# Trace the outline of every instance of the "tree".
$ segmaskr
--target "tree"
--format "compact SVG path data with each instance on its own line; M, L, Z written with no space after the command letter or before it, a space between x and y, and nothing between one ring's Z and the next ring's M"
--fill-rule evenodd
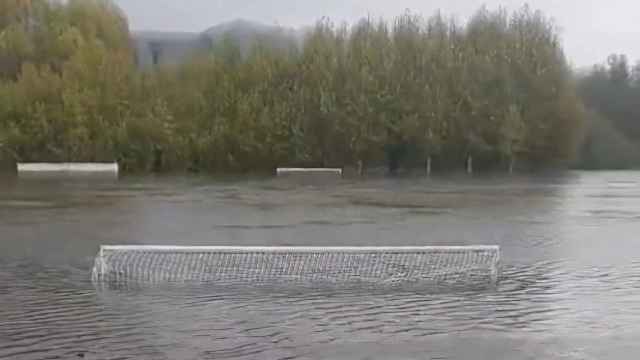
M273 33L247 47L228 36L213 46L205 46L186 62L147 68L136 68L127 21L121 11L109 0L30 1L7 0L0 3L0 132L3 156L22 161L119 161L126 171L269 171L281 165L320 166L356 166L363 175L368 167L387 165L390 171L419 164L430 174L433 160L439 168L458 168L466 160L468 168L487 169L516 164L539 166L568 162L572 158L582 127L583 110L554 25L543 14L526 7L512 13L482 9L464 26L439 14L426 19L408 12L389 22L367 18L351 26L336 26L327 19L320 20L301 46L286 45ZM619 130L640 138L638 122L634 105L638 97L637 70L631 72L625 57L618 56L579 83L581 94Z
M580 166L592 168L603 168L612 167L616 168L638 166L640 161L632 154L636 152L635 148L640 140L640 111L636 105L640 97L640 82L638 82L638 66L631 70L626 56L614 54L608 57L605 64L596 66L584 76L578 79L578 87L579 93L589 112L587 119L589 120L584 144L581 149L581 155ZM606 141L617 141L618 146L606 145Z

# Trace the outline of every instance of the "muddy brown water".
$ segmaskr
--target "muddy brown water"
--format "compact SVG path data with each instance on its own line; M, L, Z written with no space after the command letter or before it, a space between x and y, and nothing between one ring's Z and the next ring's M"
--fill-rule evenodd
M284 179L214 179L203 177L153 177L110 179L17 179L9 176L0 179L0 359L531 359L636 359L640 354L640 181L640 172L574 172L555 176L353 180L312 182ZM495 244L502 246L503 267L500 285L493 289L431 293L375 291L228 288L197 284L130 289L98 289L90 282L90 269L99 244L376 246L381 245L462 245Z

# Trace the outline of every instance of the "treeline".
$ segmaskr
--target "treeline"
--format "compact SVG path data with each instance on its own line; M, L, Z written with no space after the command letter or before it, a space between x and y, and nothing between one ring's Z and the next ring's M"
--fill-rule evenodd
M613 168L640 168L640 61L633 67L625 55L611 55L605 64L596 66L589 72L580 77L578 89L580 95L589 111L585 139L581 148L579 166L592 169Z
M71 0L61 3L38 0L3 0L0 5L0 157L14 161L118 161L129 171L191 170L196 171L262 171L285 165L312 166L357 166L363 171L368 167L384 165L395 171L399 166L462 169L466 164L485 169L566 165L572 159L581 136L582 107L554 25L545 16L526 7L514 13L482 9L464 26L440 15L426 19L407 13L390 22L363 19L352 27L338 26L322 19L308 35L303 46L276 49L256 43L246 56L230 42L198 55L187 64L144 70L136 69L126 18L115 6L104 0Z

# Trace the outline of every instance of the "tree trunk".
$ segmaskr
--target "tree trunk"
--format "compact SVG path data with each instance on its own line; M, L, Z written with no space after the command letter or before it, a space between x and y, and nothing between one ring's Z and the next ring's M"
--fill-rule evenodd
M365 170L364 161L360 160L358 160L357 165L358 169L358 173L362 178L365 174Z
M432 160L431 156L428 156L425 166L426 174L428 176L430 176L432 171Z
M472 174L473 172L473 159L471 155L468 155L467 162L467 172L468 174Z
M513 174L516 160L515 157L511 157L510 159L509 168L509 174Z

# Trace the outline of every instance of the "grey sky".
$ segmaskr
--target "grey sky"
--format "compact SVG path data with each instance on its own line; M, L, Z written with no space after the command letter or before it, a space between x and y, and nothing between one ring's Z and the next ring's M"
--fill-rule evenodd
M518 8L526 2L536 9L540 9L553 18L561 29L567 55L575 66L581 67L601 62L611 53L626 53L634 62L640 58L640 1L635 0L430 0L114 0L127 13L132 29L140 30L200 31L218 23L241 18L265 23L296 27L312 24L321 17L326 16L337 22L346 21L351 22L365 15L391 17L400 14L406 9L427 16L439 9L444 13L463 20L484 4L491 8L505 6L510 9Z

